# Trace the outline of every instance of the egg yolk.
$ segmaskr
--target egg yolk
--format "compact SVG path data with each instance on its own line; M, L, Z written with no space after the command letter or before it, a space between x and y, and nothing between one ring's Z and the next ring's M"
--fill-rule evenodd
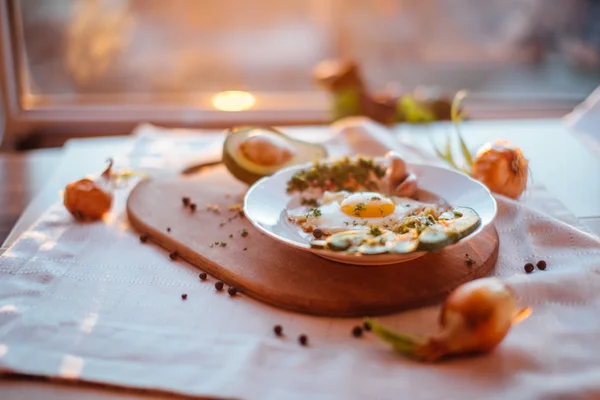
M361 193L355 193L345 198L341 203L341 210L346 214L353 217L366 218L376 218L385 217L393 213L395 209L395 205L392 200L377 193L369 192L365 192Z

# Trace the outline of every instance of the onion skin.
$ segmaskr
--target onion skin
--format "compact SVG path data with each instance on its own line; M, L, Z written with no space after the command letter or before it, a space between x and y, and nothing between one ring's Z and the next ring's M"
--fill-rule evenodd
M526 188L528 177L528 161L523 155L521 149L504 140L498 140L493 142L484 144L478 151L472 166L472 177L480 181L489 188L492 192L506 196L513 199L518 199Z
M367 320L375 334L392 345L399 352L410 357L421 361L432 362L451 356L482 354L490 352L500 344L514 325L528 316L531 310L527 308L523 309L518 308L514 291L498 278L482 278L464 284L455 289L448 297L444 303L440 314L440 333L428 336L418 336L391 331L375 321Z
M451 293L444 304L440 317L442 332L438 337L434 337L432 341L437 344L443 344L447 347L444 354L488 352L497 346L504 338L512 326L514 317L518 314L515 296L512 290L499 279L479 279L460 286Z
M113 184L111 172L112 164L112 160L108 167L96 181L88 178L78 180L69 184L65 188L63 198L63 203L66 208L73 216L79 222L100 220L111 209L113 200L112 187Z

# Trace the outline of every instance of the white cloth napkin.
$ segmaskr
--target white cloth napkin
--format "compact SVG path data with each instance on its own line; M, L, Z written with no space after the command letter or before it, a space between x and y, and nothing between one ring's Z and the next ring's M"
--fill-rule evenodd
M573 218L556 201L547 203L536 188L521 203L498 197L499 213L496 225L500 235L500 253L495 274L506 279L514 287L523 302L533 306L533 316L515 327L495 351L485 356L451 360L431 365L410 361L393 352L389 346L371 335L356 340L349 332L361 320L315 317L288 312L263 304L243 295L233 298L213 290L214 278L201 283L196 267L170 261L165 251L151 245L141 245L137 235L129 230L124 210L127 190L120 191L108 222L82 225L74 222L58 202L0 258L0 367L1 371L94 382L131 388L152 389L200 397L258 399L482 399L600 399L600 243L597 238L568 224ZM435 331L438 307L429 307L379 318L381 322L406 332ZM336 154L352 143L347 133L324 141ZM426 154L393 141L387 142L412 160L423 160ZM547 260L548 270L524 274L523 264L541 259ZM308 334L309 346L301 348L295 340L300 333ZM271 333L274 324L282 324L285 336L279 339ZM135 162L144 162L144 153L136 150ZM524 203L535 204L546 212L538 212ZM157 163L161 160L160 151L152 156ZM181 293L188 293L188 299L182 302Z
M563 121L573 134L581 140L586 147L600 157L600 85L580 104L576 106L573 110L563 118Z

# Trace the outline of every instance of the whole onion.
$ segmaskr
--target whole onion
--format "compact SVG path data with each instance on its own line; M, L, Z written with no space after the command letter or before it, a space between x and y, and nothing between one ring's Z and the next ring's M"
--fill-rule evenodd
M518 199L527 186L528 176L528 161L523 155L521 149L515 146L506 140L498 140L484 144L477 152L472 167L472 177L480 181L489 188L490 191L515 199Z
M482 278L461 285L452 292L445 301L441 310L439 322L441 328L439 332L431 335L413 335L399 332L395 332L375 321L371 320L366 321L377 336L391 344L396 351L407 356L423 361L436 361L446 357L490 352L500 344L514 325L527 318L531 312L530 307L522 308L518 307L515 293L508 285L498 278Z

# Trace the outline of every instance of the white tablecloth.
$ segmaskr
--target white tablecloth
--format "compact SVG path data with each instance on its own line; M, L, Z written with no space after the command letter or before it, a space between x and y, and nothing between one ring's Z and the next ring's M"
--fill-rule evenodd
M182 262L171 262L163 249L139 242L138 235L129 229L124 209L127 190L120 190L108 222L77 225L58 202L0 258L0 369L4 371L179 393L192 396L255 399L358 398L381 399L409 398L414 399L585 399L600 398L600 241L580 228L575 218L540 187L532 187L520 202L497 197L500 212L496 224L502 244L495 274L506 279L517 291L522 302L533 305L533 315L513 329L498 349L489 355L464 359L455 359L432 365L410 361L394 353L388 345L369 334L357 340L349 332L361 320L316 317L286 312L258 302L242 294L234 298L213 289L214 279L199 281L197 269ZM192 159L202 158L200 151L217 154L222 136L191 137L184 133L165 140L161 132L149 132L146 126L134 151L120 162L148 168L167 164L175 169ZM435 331L438 307L430 307L379 318L393 328L411 332ZM523 264L541 259L547 260L548 270L524 274ZM410 147L399 147L409 160L421 160L428 155ZM279 339L271 333L273 325L282 324L286 335ZM300 333L308 334L309 346L301 348L295 340ZM327 142L334 153L345 152L344 142Z

